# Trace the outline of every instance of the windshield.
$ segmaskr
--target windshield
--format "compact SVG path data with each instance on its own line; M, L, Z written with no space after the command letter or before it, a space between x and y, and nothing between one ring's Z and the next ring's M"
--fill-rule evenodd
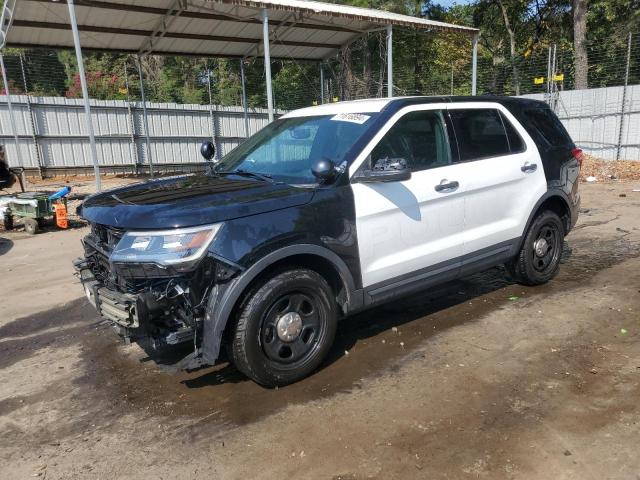
M364 113L321 116L288 118L275 121L241 144L224 157L215 167L215 171L219 173L238 171L260 174L289 184L309 184L318 182L311 172L312 163L322 158L331 159L337 167L342 164L347 153L372 122L375 114Z

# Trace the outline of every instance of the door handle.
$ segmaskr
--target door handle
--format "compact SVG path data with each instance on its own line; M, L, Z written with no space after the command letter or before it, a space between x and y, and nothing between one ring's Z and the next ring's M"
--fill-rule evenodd
M537 170L537 164L533 163L534 164L531 164L527 162L521 167L521 171L525 173L531 173Z
M436 192L446 193L449 192L455 191L459 186L459 182L455 181L448 181L447 179L443 179L440 183L434 187Z

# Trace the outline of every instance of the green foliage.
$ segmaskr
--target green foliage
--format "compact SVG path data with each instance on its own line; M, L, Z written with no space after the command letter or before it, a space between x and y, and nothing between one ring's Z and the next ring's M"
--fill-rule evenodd
M534 86L533 79L545 74L549 46L558 45L558 71L565 75L564 88L572 88L573 69L573 37L572 0L475 0L444 7L433 1L411 0L333 0L337 3L379 9L477 27L482 31L479 52L479 93L525 93L544 90L544 85ZM469 36L394 28L394 93L402 95L423 94L469 94L471 81L470 68L471 43ZM141 59L148 101L229 105L241 105L240 61L236 59L208 59L148 56ZM633 32L640 37L640 0L589 0L587 23L590 87L620 83L624 75L621 69L625 62L627 33ZM383 32L368 33L324 63L327 95L330 100L386 95L386 47ZM74 51L6 49L4 53L11 91L41 95L82 96ZM140 99L140 88L136 59L129 54L84 53L89 95L99 99ZM274 60L272 64L274 96L277 109L290 109L310 105L320 101L320 64ZM247 101L250 107L264 107L266 103L264 63L260 57L245 60ZM631 82L640 82L640 68L631 68Z

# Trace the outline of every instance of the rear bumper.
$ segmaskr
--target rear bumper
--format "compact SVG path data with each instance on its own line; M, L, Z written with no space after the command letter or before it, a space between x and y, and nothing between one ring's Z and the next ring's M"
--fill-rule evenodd
M568 228L567 233L572 230L575 226L577 222L579 216L581 201L580 193L576 193L570 206L570 215L569 224Z

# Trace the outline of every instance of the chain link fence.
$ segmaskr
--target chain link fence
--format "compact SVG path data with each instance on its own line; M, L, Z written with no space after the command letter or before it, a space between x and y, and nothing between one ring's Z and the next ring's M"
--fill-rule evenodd
M548 102L568 127L576 142L596 155L609 159L623 158L640 161L640 88L629 88L640 83L640 32L611 39L605 43L586 43L587 69L576 68L573 45L562 42L539 45L512 60L481 41L478 62L478 94L531 96ZM239 60L184 57L146 56L139 60L134 54L84 53L90 97L97 100L120 101L140 107L142 76L146 102L166 105L175 104L184 110L189 105L205 106L212 114L226 107L236 107L235 114L246 108L247 116L262 114L267 105L263 58ZM325 62L298 62L291 60L273 60L272 65L274 100L277 114L293 109L330 102L387 96L386 38L384 30L366 34ZM398 28L394 30L393 95L469 95L471 91L471 41L469 37ZM81 98L81 92L75 57L72 51L6 49L4 59L10 94L31 97ZM228 134L240 139L262 124L254 122L249 129L246 122L233 122L236 131ZM0 132L0 142L9 143L11 131L5 121ZM140 125L138 134L143 135L145 129ZM569 95L578 87L581 93ZM185 132L195 137L201 133Z

